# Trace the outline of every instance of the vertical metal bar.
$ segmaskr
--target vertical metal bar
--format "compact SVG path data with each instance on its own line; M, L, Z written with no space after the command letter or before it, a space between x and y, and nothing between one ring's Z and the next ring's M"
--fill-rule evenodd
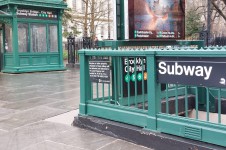
M130 79L129 66L129 59L127 56L126 60L127 58L127 79L128 77L127 87L128 89L127 88L128 96L128 101L127 105L130 106Z
M91 81L91 101L93 101L93 83Z
M99 100L99 85L100 84L96 83L96 94L97 98L96 96L98 102Z
M31 26L29 22L28 24L28 51L26 52L31 52L32 48L31 47Z
M120 57L119 63L120 63L119 67L120 73L120 90L121 96L121 100L120 104L124 103L123 102L122 99L123 101L123 82L124 80L123 75L123 71L122 73L123 67L122 69L123 65L121 64L125 62L122 62L122 59L124 58Z
M144 58L142 58L142 91L143 105L143 111L145 108L145 91L144 78L144 72L145 68L144 63Z
M185 116L188 117L188 86L185 86Z
M157 79L157 67L156 58L154 54L156 52L150 52L147 56L146 54L147 60L147 70L148 80L147 84L148 104L148 108L147 125L147 129L153 130L157 130L157 114L161 112L160 107L161 109L161 87L159 83L158 83L156 79Z
M110 92L111 88L110 87L110 82L108 85L108 101L110 104Z
M207 117L206 120L209 121L209 110L210 112L209 107L209 101L210 103L209 96L209 88L206 88L206 93L207 91L206 95L207 99L206 100L206 111L207 115L206 113Z
M116 66L116 56L114 59L114 95L115 93L114 97L115 95L114 103L116 106L117 98L117 92L118 94L117 89L117 76L116 71L117 73L116 69L117 71Z
M170 85L166 84L166 113L169 114L169 100L168 93L169 87L168 86Z
M50 31L49 26L50 25L46 24L46 37L47 41L46 39L47 52L49 53L50 52L50 48L49 37L49 29Z
M104 83L102 83L102 101L104 104L104 94L105 96L104 91Z
M221 89L218 89L218 122L220 125L221 121Z
M135 71L134 75L135 81L134 80L135 84L135 108L137 108L137 70L136 61L136 57L134 57L134 67Z
M87 112L87 101L91 99L90 93L91 95L90 86L91 88L90 83L89 72L88 65L89 67L88 59L85 55L85 51L81 51L80 56L80 75L81 73L80 80L80 99L79 112L80 114L84 114L84 116Z
M199 98L198 91L198 87L195 87L195 103L196 107L195 105L196 113L196 119L200 118L198 116L198 112L199 106L198 108L199 102Z
M175 113L178 117L178 84L176 84L175 89Z

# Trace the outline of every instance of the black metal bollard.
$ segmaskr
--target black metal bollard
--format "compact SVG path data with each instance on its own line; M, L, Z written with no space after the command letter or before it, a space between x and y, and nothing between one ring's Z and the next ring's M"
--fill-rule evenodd
M88 49L92 48L92 39L89 37L83 37L83 47L84 49Z
M209 42L208 44L208 32L206 30L202 30L204 31L199 32L199 40L204 40L204 45L207 46L208 46Z
M68 64L65 66L70 67L74 67L75 63L75 38L70 35L67 39L68 43Z

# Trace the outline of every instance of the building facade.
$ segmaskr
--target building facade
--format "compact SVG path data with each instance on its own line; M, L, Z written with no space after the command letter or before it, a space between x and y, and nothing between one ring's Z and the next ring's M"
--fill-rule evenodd
M96 1L96 0L89 1L88 5L87 26L87 33L84 31L86 31L85 26L85 21L86 3L82 0L67 0L68 8L72 9L73 18L74 20L74 24L70 23L70 26L76 26L77 29L80 33L75 36L80 37L84 37L88 36L89 37L93 35L97 37L100 41L101 40L113 39L113 5L112 0L100 0Z

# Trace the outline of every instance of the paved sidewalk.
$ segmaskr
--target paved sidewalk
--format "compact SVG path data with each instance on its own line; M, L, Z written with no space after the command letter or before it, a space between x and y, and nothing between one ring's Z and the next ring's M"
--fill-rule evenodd
M0 150L120 150L118 149L125 150L129 149L132 150L149 150L141 146L140 146L107 136L71 126L74 116L78 113L79 99L80 99L79 78L80 73L78 69L56 72L31 73L21 74L4 74L0 73Z

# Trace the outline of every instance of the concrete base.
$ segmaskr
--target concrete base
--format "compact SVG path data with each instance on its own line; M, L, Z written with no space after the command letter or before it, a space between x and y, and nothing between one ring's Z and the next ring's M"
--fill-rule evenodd
M80 64L78 63L72 64L74 63L70 63L65 65L67 66L65 67L70 68L80 68Z
M183 138L166 134L154 132L137 127L129 125L111 121L94 117L87 116L83 116L79 115L80 116L76 117L73 123L74 126L77 126L82 128L87 129L100 133L117 138L132 142L136 144L145 146L146 147L158 150L167 150L165 149L172 150L213 150L217 149L218 150L225 149L225 148L218 146L201 142Z
M74 68L75 66L75 64L71 63L66 64L66 67L69 68Z

